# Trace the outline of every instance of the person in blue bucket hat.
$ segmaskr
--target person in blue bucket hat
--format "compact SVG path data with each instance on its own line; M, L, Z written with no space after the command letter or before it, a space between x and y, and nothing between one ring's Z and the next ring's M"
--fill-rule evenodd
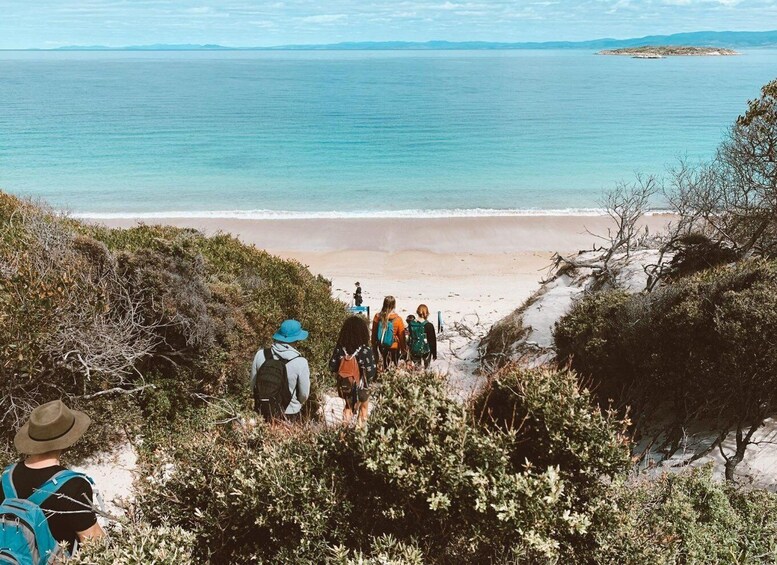
M308 400L310 389L310 372L308 362L293 345L308 338L309 332L303 329L300 322L294 319L284 320L273 337L273 344L269 347L260 349L255 356L251 369L251 386L254 398L254 408L267 422L284 421L296 421L300 419L302 406Z

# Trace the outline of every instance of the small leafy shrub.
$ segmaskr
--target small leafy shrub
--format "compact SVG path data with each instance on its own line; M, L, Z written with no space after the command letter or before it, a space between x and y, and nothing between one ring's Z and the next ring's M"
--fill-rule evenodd
M713 481L711 467L699 469L687 469L678 474L664 474L655 479L637 478L615 485L601 511L608 517L596 526L597 549L591 557L592 562L606 564L725 564L734 563L765 564L777 562L777 496L766 491L746 491Z
M672 244L668 250L674 253L664 276L670 279L676 279L694 274L698 272L737 261L739 256L734 249L727 247L721 242L712 240L705 235L693 233L682 237Z
M552 464L538 455L536 463L514 457L520 431L476 424L470 409L451 398L444 382L429 374L387 373L375 400L375 408L366 427L277 430L262 425L203 429L185 446L159 450L150 463L149 478L140 485L139 506L152 523L171 523L195 535L194 557L203 562L245 562L252 559L267 562L320 563L324 555L338 563L366 559L381 563L381 559L428 563L521 562L552 562L572 553L575 542L583 539L592 521L592 510L572 481L563 477L594 472L585 449L571 444L584 441L582 431L571 439L563 435L575 427L549 416L544 419L551 431L545 443L550 451L563 454ZM614 443L600 449L618 452L617 428L609 436L598 428L608 424L605 418L593 423L591 443L603 439ZM575 417L596 419L595 410L574 399ZM540 415L538 405L554 395L538 392L528 403ZM600 473L619 466L613 454Z
M516 466L528 462L538 468L557 466L563 479L568 480L576 495L587 500L601 493L605 485L602 479L611 479L627 472L631 466L629 443L626 433L627 422L619 420L613 411L600 409L595 403L589 391L581 387L575 374L566 370L534 369L507 367L489 377L488 384L474 401L473 411L480 424L486 428L506 432L510 440L511 458Z
M194 555L199 562L240 563L255 559L261 562L315 563L328 553L330 545L343 539L350 503L336 469L325 464L327 455L316 448L314 438L308 430L300 429L270 434L261 422L257 428L246 431L239 429L199 434L187 447L179 447L156 461L156 472L141 485L140 506L154 524L168 521L196 535Z
M123 520L118 528L112 528L107 538L81 545L78 552L68 563L74 565L183 565L197 563L192 557L193 536L179 528L163 526L153 527L147 524L135 521Z

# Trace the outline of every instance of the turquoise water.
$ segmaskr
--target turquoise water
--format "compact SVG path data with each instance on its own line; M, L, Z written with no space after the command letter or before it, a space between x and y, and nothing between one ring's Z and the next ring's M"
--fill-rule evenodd
M333 214L378 214L401 210L435 210L442 214L471 209L532 210L594 208L602 191L638 171L657 174L683 154L692 159L709 158L729 126L763 84L777 77L777 50L753 50L740 57L698 57L645 60L597 56L588 51L365 52L79 53L0 52L0 187L13 193L45 198L56 206L83 213L181 213L265 215L262 211Z

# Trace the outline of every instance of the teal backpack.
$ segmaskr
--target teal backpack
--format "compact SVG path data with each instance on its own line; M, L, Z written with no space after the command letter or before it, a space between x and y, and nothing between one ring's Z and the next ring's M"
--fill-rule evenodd
M15 464L6 468L2 476L2 487L6 497L0 504L0 564L25 565L45 565L63 561L63 551L51 534L45 513L40 507L50 496L54 494L68 481L77 477L84 478L93 484L90 478L85 475L69 470L60 471L48 480L27 499L18 498L12 479Z
M382 346L386 348L390 348L394 343L394 325L390 316L384 328L384 322L379 320L378 329L378 343Z
M431 350L427 337L425 327L427 322L417 321L412 321L409 323L410 337L410 352L412 357L418 358L423 357L429 354Z

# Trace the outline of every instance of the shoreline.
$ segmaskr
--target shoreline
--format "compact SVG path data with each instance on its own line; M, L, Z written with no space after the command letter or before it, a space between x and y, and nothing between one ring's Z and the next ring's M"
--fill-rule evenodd
M503 254L549 252L570 252L591 247L602 240L591 234L606 235L607 229L612 227L612 220L606 216L544 216L529 216L446 217L442 218L319 218L297 219L243 219L164 217L154 218L134 217L107 219L83 219L88 222L116 228L128 228L141 224L153 225L159 224L199 230L209 235L221 232L232 234L244 241L273 253L315 253L338 251L371 251L385 253L417 251L439 254ZM642 224L648 226L651 232L657 232L670 221L672 216L668 214L655 214L643 218Z

